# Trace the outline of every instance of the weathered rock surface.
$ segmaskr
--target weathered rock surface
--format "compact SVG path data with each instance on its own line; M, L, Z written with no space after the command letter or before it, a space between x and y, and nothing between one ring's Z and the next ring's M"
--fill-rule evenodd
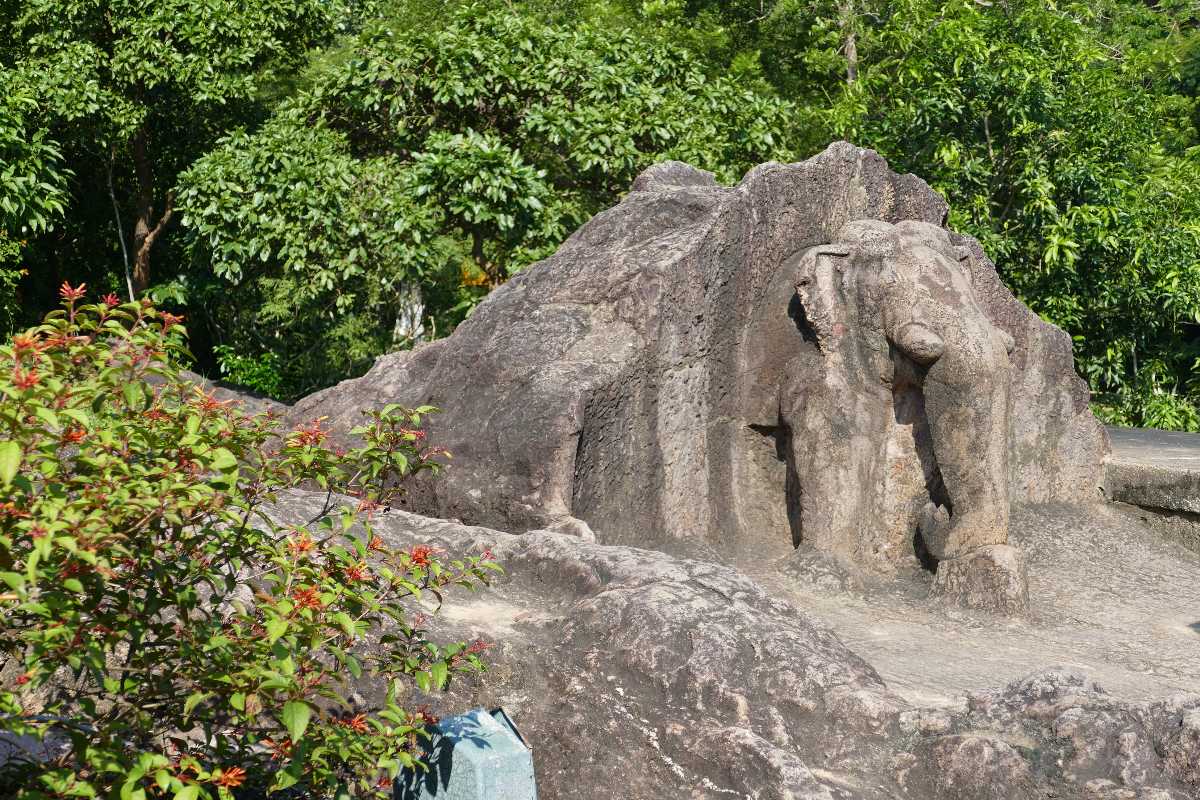
M600 543L638 545L680 554L760 559L784 555L818 531L803 531L805 490L794 464L818 461L817 443L799 439L780 403L782 388L820 380L820 350L796 294L795 256L814 246L831 243L849 221L921 222L957 255L986 324L1013 343L1006 387L1013 408L1007 430L996 428L1008 444L1007 476L1011 497L1017 504L1096 499L1105 437L1087 409L1088 390L1074 372L1068 336L1043 322L1010 295L975 241L942 230L946 204L917 177L894 174L877 154L840 142L805 163L756 167L736 188L719 187L708 174L677 163L655 165L638 178L626 200L582 226L551 258L530 268L491 295L450 338L381 358L367 375L304 399L293 410L293 421L325 415L343 432L358 422L359 409L389 402L438 405L444 412L431 421L431 438L455 453L454 468L411 495L411 510L519 531L585 522ZM853 560L871 572L918 568L912 531L905 531L897 553L858 553ZM920 414L901 424L918 425Z
M445 711L472 705L504 705L533 746L540 797L639 800L666 798L921 798L955 800L1024 798L1181 800L1200 796L1200 696L1133 702L1114 699L1078 671L1042 670L1001 688L970 692L961 705L929 705L891 692L877 672L816 619L730 567L622 546L605 546L551 531L514 535L394 511L377 519L380 533L396 546L429 543L455 553L491 548L508 571L494 586L475 595L452 595L437 621L447 637L483 637L497 643L491 671L480 680L461 683L434 702ZM283 496L277 513L287 520L307 519L325 496L295 491ZM962 655L915 639L908 646L936 674L940 661Z
M802 540L843 560L885 568L912 556L914 532L919 530L924 549L938 560L955 558L981 547L1007 544L1009 515L1010 352L1015 341L991 322L975 299L967 249L953 245L946 230L926 222L861 220L846 224L831 244L808 248L783 269L794 274L805 322L817 341L818 359L799 352L785 368L778 409L790 443L787 465L798 486Z
M1112 442L1112 451L1106 463L1105 490L1110 499L1164 512L1179 512L1200 515L1200 435L1183 432L1128 428L1108 428L1108 434Z

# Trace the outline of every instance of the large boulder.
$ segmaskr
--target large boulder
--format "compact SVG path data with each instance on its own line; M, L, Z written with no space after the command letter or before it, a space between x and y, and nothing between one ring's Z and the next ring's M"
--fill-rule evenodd
M661 800L667 798L750 798L754 800L831 800L872 799L969 800L1057 798L1064 800L1186 800L1200 795L1200 695L1132 702L1114 698L1081 672L1048 668L966 695L961 704L913 702L890 690L878 672L815 618L732 567L624 546L606 546L556 532L535 531L517 535L399 512L376 516L375 531L394 547L428 544L455 554L491 550L506 570L492 587L471 595L450 593L434 627L441 636L494 642L487 674L452 686L449 695L403 697L402 703L432 703L437 714L478 706L506 708L532 746L539 796L547 800ZM275 513L283 522L303 522L324 505L325 493L284 492ZM904 648L934 671L967 654L916 638ZM364 679L358 686L364 700L378 699L387 689Z
M519 531L547 527L593 535L603 544L631 544L681 554L741 560L781 557L819 533L803 522L822 518L818 505L839 502L834 491L818 491L821 438L803 440L784 402L797 387L822 381L821 345L797 291L797 259L810 248L835 242L850 222L923 223L955 257L988 324L1011 346L1006 373L987 377L1000 384L1011 414L997 434L1007 445L1007 463L987 461L989 473L1007 472L1007 496L1016 504L1089 501L1097 497L1106 438L1088 410L1088 389L1073 370L1070 339L1012 297L975 240L943 230L947 209L944 201L917 177L895 174L876 153L839 142L806 162L757 166L734 188L719 186L708 173L672 161L644 171L622 202L584 225L551 258L530 267L496 291L449 338L380 358L366 375L306 398L290 412L296 421L325 415L343 433L359 422L359 410L392 402L442 408L430 423L430 438L454 453L454 468L410 493L409 507L416 512ZM860 531L854 545L833 554L879 574L915 565L920 551L906 527L882 556L869 541L876 531ZM924 503L929 528L947 531L935 486L918 486L904 504L909 528ZM806 422L809 431L842 425L871 427L894 409L890 404L872 406L873 419L858 419L831 402L829 419ZM982 527L978 544L994 545L998 537Z

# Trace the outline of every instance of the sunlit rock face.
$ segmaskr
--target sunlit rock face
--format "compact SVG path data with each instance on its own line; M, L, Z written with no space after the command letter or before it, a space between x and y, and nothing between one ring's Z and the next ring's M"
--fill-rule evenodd
M641 174L622 203L587 222L553 254L496 290L449 338L381 358L367 375L304 399L292 411L295 420L324 415L342 432L359 423L359 410L389 402L437 405L429 436L454 453L453 468L409 494L414 511L515 530L548 528L582 532L604 544L628 544L677 553L738 560L771 560L814 547L863 580L932 567L937 558L1006 545L1007 505L1096 500L1106 439L1087 408L1088 388L1074 372L1069 337L1041 320L1007 291L976 241L944 230L947 205L921 179L892 172L876 153L839 142L804 163L759 165L735 187L718 186L710 174L679 163L658 164ZM796 291L798 283L824 269L856 277L838 302ZM841 345L833 346L835 327L821 325L822 308L848 315ZM864 360L849 368L829 360L865 348ZM1020 564L1014 553L998 553L991 561Z

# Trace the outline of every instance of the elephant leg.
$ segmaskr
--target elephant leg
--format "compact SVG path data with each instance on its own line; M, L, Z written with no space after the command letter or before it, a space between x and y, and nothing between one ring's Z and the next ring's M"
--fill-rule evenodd
M932 593L962 605L1009 614L1024 612L1028 606L1028 585L1024 561L1020 551L1008 544L1009 500L1008 432L1008 361L1002 354L985 365L965 365L945 358L932 365L925 379L925 400L934 452L951 505L950 520L923 532L927 548L939 561Z
M1007 543L1009 519L1008 411L1008 380L973 380L964 385L954 385L940 379L944 362L938 362L930 371L925 384L925 401L934 453L950 501L952 513L948 524L940 526L925 543L937 559L951 558L982 546Z
M797 541L829 555L845 565L860 563L864 555L862 530L880 524L873 514L872 494L882 468L881 445L884 432L878 425L887 402L878 388L873 392L848 386L843 375L826 375L823 381L811 382L801 375L784 389L781 398L781 420L790 431L789 471L793 474L797 508L791 510L793 524L800 523L794 534Z

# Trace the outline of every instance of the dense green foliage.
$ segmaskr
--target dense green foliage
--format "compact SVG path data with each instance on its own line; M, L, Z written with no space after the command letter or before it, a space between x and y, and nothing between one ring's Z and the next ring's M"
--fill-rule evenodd
M1170 427L1197 424L1194 407L1174 397L1198 394L1189 379L1199 353L1190 324L1200 321L1200 153L1193 148L1192 101L1170 92L1170 52L1154 44L1138 47L1126 37L1151 30L1156 19L1142 7L1108 3L1069 3L1056 10L1041 0L1013 0L991 9L974 3L910 0L895 4L894 16L872 31L871 60L862 66L859 81L847 89L835 110L838 133L878 148L899 168L919 173L950 200L952 227L976 236L999 267L1008 285L1038 312L1073 334L1078 365L1115 418Z
M412 686L436 692L458 673L478 670L484 643L439 645L431 641L413 601L453 586L474 586L498 567L485 555L449 562L425 545L399 550L372 532L371 515L387 509L408 475L435 468L442 452L425 444L420 418L431 410L388 407L370 414L359 430L365 445L348 453L332 449L318 423L282 434L268 415L253 417L198 390L174 365L185 343L178 317L109 295L99 304L81 304L82 290L63 285L64 307L0 349L0 642L5 683L0 690L0 732L41 741L54 758L6 758L0 769L0 793L7 797L231 798L231 792L287 789L310 798L391 797L392 779L419 757L429 715L400 705ZM267 513L278 490L313 481L331 492L311 521L285 524ZM367 674L389 689L380 703L350 702L353 681Z
M1078 362L1107 418L1127 423L1200 428L1200 381L1192 377L1200 354L1200 196L1196 93L1200 86L1198 13L1186 0L765 0L585 0L504 4L488 0L395 0L389 3L269 3L250 9L221 0L155 6L148 12L68 0L22 0L0 7L0 81L8 91L0 107L0 288L15 285L27 309L45 308L63 277L120 290L126 263L155 299L187 309L201 367L280 397L293 397L365 369L376 354L448 332L489 289L551 250L584 219L618 199L638 170L657 159L680 157L733 182L757 160L807 157L838 137L877 149L897 167L924 176L952 204L951 226L978 237L1018 296L1074 337ZM0 306L0 323L18 308L11 295Z
M385 19L344 44L345 52L254 133L235 132L182 176L180 201L198 283L222 282L207 307L219 336L246 357L273 353L284 366L285 393L293 396L365 367L378 352L408 343L418 326L403 319L420 300L430 305L431 325L445 331L485 291L551 250L574 228L619 197L639 170L661 158L677 158L709 167L730 181L759 160L785 152L779 139L790 107L705 74L700 64L678 47L585 25L566 29L513 13L468 7L454 14L437 30L407 29Z
M159 249L174 217L173 187L179 171L211 146L216 137L234 122L254 115L254 95L275 70L289 69L303 61L305 50L331 34L330 6L320 0L270 0L249 5L233 0L204 0L143 5L111 0L13 0L0 6L0 86L8 96L0 110L0 146L6 177L0 200L0 222L9 238L24 238L22 230L45 230L53 218L60 231L33 244L31 256L41 262L31 273L28 290L45 306L52 304L53 285L63 278L89 277L97 285L128 292L145 290L153 279L151 255Z

